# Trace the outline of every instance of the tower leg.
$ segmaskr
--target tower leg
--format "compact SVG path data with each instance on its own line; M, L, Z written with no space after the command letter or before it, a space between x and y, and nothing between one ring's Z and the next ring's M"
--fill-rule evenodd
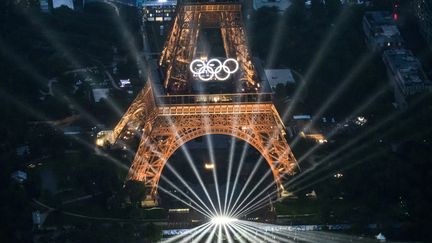
M281 186L280 195L280 199L282 200L288 198L295 198L295 196L293 192L288 191L284 188L285 187L281 185L280 188Z
M141 202L141 206L144 207L154 207L159 205L157 198L151 195L147 195L145 199Z

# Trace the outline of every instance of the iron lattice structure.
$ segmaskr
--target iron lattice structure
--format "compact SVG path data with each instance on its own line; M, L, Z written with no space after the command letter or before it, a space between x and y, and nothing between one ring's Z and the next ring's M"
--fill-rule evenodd
M271 93L258 92L254 93L212 94L188 94L187 88L190 73L188 66L194 55L197 37L201 24L211 25L220 28L223 38L227 57L235 57L243 68L239 81L246 81L250 88L259 83L257 74L248 51L244 30L241 24L241 5L232 3L218 4L208 4L186 4L179 6L179 11L159 63L151 66L148 71L148 82L130 106L113 131L109 139L112 144L127 132L141 133L141 139L129 172L127 180L143 181L148 191L146 205L151 206L157 204L157 189L163 168L170 157L180 146L193 139L210 134L220 134L232 136L245 141L259 151L268 163L273 175L280 197L285 191L283 185L290 176L294 174L297 163L285 138L285 128L281 119L273 104ZM184 95L173 95L169 92L174 85L177 91L184 91ZM160 77L161 69L164 76Z
M256 89L259 81L249 51L247 43L245 30L242 21L241 8L241 4L229 4L225 3L213 4L187 4L179 5L177 16L174 21L172 29L164 48L160 59L159 64L166 72L163 83L164 87L171 93L184 93L189 91L190 79L189 65L195 55L199 33L202 27L209 28L216 28L220 29L223 41L226 57L235 57L242 67L242 73L239 79L240 83L244 84L245 93Z

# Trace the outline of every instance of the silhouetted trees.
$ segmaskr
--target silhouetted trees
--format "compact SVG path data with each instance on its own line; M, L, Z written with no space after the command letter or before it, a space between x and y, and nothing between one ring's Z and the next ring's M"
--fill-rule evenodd
M128 180L125 185L125 189L129 197L132 204L132 205L136 206L140 206L142 201L145 199L146 193L146 189L143 182L132 180Z

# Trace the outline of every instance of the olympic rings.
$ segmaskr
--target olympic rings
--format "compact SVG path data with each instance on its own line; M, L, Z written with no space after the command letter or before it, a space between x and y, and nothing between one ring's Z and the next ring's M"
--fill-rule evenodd
M198 76L200 80L204 81L208 81L215 78L220 81L228 80L229 76L234 73L238 70L239 66L238 62L234 58L229 58L222 62L214 57L208 61L205 61L200 59L196 59L191 62L190 66L190 70L194 75Z

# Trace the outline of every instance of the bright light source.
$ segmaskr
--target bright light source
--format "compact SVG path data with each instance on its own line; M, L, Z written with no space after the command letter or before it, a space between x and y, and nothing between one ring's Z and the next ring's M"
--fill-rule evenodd
M225 224L229 224L233 222L238 221L238 219L237 218L233 218L226 216L216 216L218 217L214 217L211 219L211 223L214 224L218 224L220 225Z
M120 87L125 87L127 85L131 85L130 79L126 79L122 80L121 78L120 83Z
M215 167L214 163L205 163L204 167L205 165L205 169L210 170L214 169Z
M368 120L364 117L362 116L360 116L356 118L354 122L356 122L354 123L360 126L362 126L366 124Z

